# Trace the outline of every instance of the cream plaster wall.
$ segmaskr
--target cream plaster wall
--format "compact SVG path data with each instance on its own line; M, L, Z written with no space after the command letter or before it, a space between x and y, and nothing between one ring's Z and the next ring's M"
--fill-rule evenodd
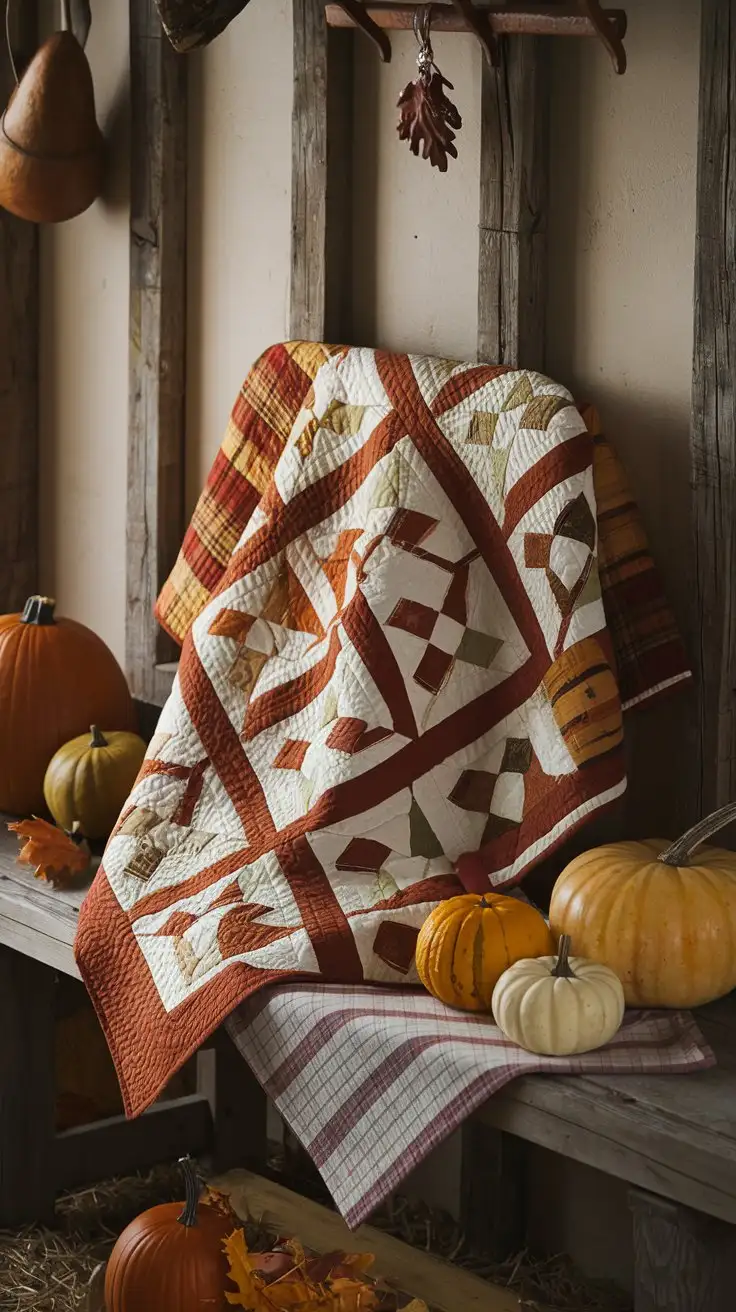
M549 359L552 374L596 398L627 460L674 596L680 603L686 549L687 419L689 400L698 5L686 0L630 0L630 72L616 80L602 52L586 41L551 44L554 76ZM124 0L97 6L89 48L101 120L112 135L111 176L106 196L78 221L43 232L42 448L43 452L43 587L56 591L63 609L96 626L119 654L123 652L128 249L126 180L127 6ZM191 56L188 413L188 501L192 504L216 450L233 399L250 362L265 345L287 333L290 139L290 0L259 0L208 50ZM444 178L413 158L394 135L396 93L413 73L413 37L396 36L394 64L383 69L367 43L360 43L356 72L356 247L353 338L361 342L471 356L475 341L480 55L471 39L439 38L435 47L465 118L458 159Z
M554 377L596 400L630 470L674 602L682 610L686 600L689 401L699 5L692 0L628 0L630 72L616 80L602 52L590 43L557 42L550 47L553 69L553 177L550 246L549 369ZM43 588L56 593L63 610L96 627L121 657L124 649L128 231L126 186L127 0L97 4L90 48L101 118L112 136L112 170L106 198L73 224L43 232L42 452ZM214 455L240 382L258 351L286 334L289 260L290 64L290 0L257 0L210 50L191 56L189 322L187 441L189 503L193 503ZM356 72L356 248L353 338L382 346L472 357L475 343L480 55L471 40L437 40L437 58L454 82L465 121L458 160L444 178L412 158L394 135L395 98L413 72L411 37L396 38L392 68L381 68L368 45L361 45ZM638 812L666 828L679 807L677 784L683 706L673 704L638 721L634 769ZM571 1219L553 1241L575 1250L581 1233ZM436 1173L422 1176L424 1193L446 1194ZM615 1272L619 1258L596 1255L597 1267Z

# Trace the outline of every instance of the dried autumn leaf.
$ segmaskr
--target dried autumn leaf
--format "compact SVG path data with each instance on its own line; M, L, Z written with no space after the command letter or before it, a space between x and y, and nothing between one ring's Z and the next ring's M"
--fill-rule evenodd
M248 1309L248 1312L273 1312L276 1306L266 1294L263 1282L253 1271L250 1256L245 1239L244 1231L241 1229L236 1231L224 1241L224 1251L229 1263L229 1278L237 1287L238 1293L226 1292L226 1299L231 1305Z
M17 858L18 862L33 866L36 877L50 883L57 888L63 888L74 884L89 869L91 857L87 842L77 842L64 830L43 820L34 817L28 820L10 823L6 826L25 840Z
M231 1204L229 1195L207 1184L200 1197L200 1203L207 1206L220 1214L233 1220L234 1228L238 1226L239 1219Z
M427 1306L424 1301L417 1299L413 1299L410 1304L406 1305L402 1310L402 1312L428 1312Z
M377 1296L373 1288L364 1282L346 1278L338 1278L330 1282L329 1289L335 1300L335 1312L375 1312L379 1305Z

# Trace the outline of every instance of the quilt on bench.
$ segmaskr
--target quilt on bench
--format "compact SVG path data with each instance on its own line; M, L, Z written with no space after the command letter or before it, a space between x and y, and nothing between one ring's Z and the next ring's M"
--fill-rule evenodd
M140 1112L234 1007L263 986L290 979L413 984L416 932L433 904L464 886L508 887L592 813L616 799L625 788L621 708L615 658L601 598L592 439L567 390L536 373L350 348L340 350L293 344L263 358L246 383L241 401L253 420L249 485L260 493L214 589L186 634L175 687L82 912L76 948L79 965L107 1033L129 1112ZM301 353L321 361L294 414L294 374ZM676 661L664 683L688 676Z

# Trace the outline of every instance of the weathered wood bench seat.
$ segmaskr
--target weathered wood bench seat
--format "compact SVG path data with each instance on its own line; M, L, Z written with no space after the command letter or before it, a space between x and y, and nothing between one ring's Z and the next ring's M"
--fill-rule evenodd
M526 1139L631 1184L637 1283L636 1312L731 1312L736 1284L736 1142L736 994L699 1011L698 1020L717 1055L717 1068L688 1076L521 1077L488 1102L474 1118L467 1135L466 1210L501 1241L513 1238L520 1142ZM54 1135L53 996L56 972L79 977L71 949L83 893L54 891L15 863L17 842L0 828L0 1226L47 1215L57 1191L171 1158L183 1152L209 1153L218 1170L262 1162L265 1149L265 1099L223 1031L212 1050L200 1053L196 1094L157 1105L135 1123L119 1118Z
M0 1228L47 1218L53 1210L56 1193L152 1165L187 1154L208 1156L215 1170L250 1163L265 1141L265 1104L255 1081L223 1030L215 1036L212 1046L198 1054L195 1094L159 1102L136 1122L117 1117L55 1134L54 1042L55 992L58 974L80 978L73 954L73 940L84 891L59 891L35 879L30 870L16 864L17 842L0 815Z

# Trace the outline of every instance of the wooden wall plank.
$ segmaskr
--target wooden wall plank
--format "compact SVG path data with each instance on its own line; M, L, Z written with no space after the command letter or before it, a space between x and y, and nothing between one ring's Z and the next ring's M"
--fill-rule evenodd
M544 369L545 357L545 328L547 280L547 221L549 182L549 75L542 38L514 38L503 42L501 66L494 70L484 61L482 80L481 130L481 169L478 313L478 356L481 360Z
M38 389L39 309L38 228L0 209L0 563L0 613L22 609L26 597L39 589L39 510ZM35 49L37 36L34 4L12 5L9 17L12 43L19 75ZM0 98L4 107L15 83L3 34L0 55Z
M133 694L151 703L164 701L171 679L161 679L155 666L176 659L177 648L157 627L153 618L154 601L178 554L184 531L185 364L186 335L186 226L187 60L175 54L165 36L153 0L130 0L131 124L130 339L126 663Z
M736 797L736 484L736 0L703 0L702 22L695 273L694 362L691 449L695 550L691 652L697 663L698 707L694 751L694 807L702 815Z
M290 331L293 338L336 341L349 340L352 242L353 32L327 30L323 0L293 0L294 58L294 93L292 131L292 238Z

